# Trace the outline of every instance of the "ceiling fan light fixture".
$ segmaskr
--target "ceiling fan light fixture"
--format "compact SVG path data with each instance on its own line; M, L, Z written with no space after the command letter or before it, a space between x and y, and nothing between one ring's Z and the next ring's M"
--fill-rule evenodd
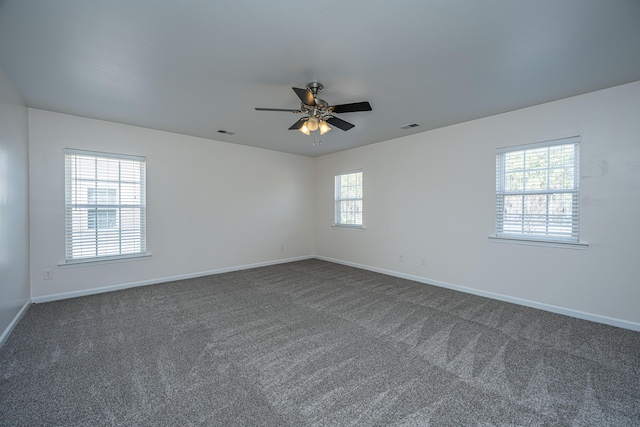
M329 132L331 129L327 123L324 120L320 122L319 126L320 134L323 135L327 132Z
M305 122L299 129L299 131L308 136L309 134L310 136L310 131L308 127L307 126L307 122Z
M308 127L309 131L315 131L318 129L319 125L318 119L315 117L310 117L306 123L305 122L307 129Z

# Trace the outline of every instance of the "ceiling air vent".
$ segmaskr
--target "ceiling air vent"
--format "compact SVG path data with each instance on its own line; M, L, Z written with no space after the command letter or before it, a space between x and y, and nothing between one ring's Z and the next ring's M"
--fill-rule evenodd
M408 129L416 127L420 126L419 125L415 123L411 124L408 124L400 127L400 129Z
M236 133L234 132L223 130L218 130L218 134L219 133L230 135L234 135Z

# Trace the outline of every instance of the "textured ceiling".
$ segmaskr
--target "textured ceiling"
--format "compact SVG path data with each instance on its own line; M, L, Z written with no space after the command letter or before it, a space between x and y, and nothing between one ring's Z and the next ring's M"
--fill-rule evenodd
M310 156L321 155L635 81L640 80L640 1L634 0L397 0L393 2L326 0L322 2L283 1L121 0L98 1L76 0L0 0L0 64L29 107L43 109ZM322 137L320 146L317 131L310 136L286 129L301 116L284 112L255 112L254 107L298 109L301 103L290 87L303 87L311 81L320 81L325 87L320 96L331 104L370 101L374 111L339 115L356 126L347 133L336 128ZM404 131L401 127L412 122L421 125ZM221 129L236 133L229 136L217 132Z

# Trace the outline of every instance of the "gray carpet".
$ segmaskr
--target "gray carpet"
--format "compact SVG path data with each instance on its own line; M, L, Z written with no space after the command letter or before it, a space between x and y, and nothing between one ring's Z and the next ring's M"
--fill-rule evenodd
M15 426L63 425L68 426L177 426L200 425L282 426L571 425L640 426L640 333L633 332L317 260L309 260L31 306L0 352L0 425Z

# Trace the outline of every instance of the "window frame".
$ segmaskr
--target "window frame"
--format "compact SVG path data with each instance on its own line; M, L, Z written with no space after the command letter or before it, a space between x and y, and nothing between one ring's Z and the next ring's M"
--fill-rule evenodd
M580 241L580 136L575 136L529 144L499 148L496 152L496 176L495 235L489 237L495 241L561 247L569 247L583 249L588 245ZM522 231L505 230L505 197L522 197L522 206L519 214L512 214L511 219L507 219L506 225L514 227L521 223ZM573 156L570 161L563 158L560 164L551 165L552 148L562 146L573 146ZM556 200L567 196L571 196L570 213L551 213L550 209L553 205L550 200L554 195ZM526 200L544 196L544 213L534 212L526 213ZM522 189L507 189L506 174L522 173ZM542 149L546 149L546 166L528 166L527 156L543 153ZM506 161L508 155L517 156L522 152L522 168L507 171ZM551 177L552 171L561 171L564 177L569 170L573 171L569 179L564 179L563 186L552 186ZM545 187L527 189L527 183L535 183L536 172L545 174ZM535 233L535 228L545 230ZM530 229L525 231L526 226Z
M149 256L146 250L146 157L75 149L64 149L65 167L65 262L61 266L124 260ZM115 212L115 227L100 227L99 212L107 212L109 217ZM107 225L112 224L109 218Z
M357 170L352 170L334 173L334 217L332 226L337 228L358 229L364 229L364 220L363 211L364 201L363 169L355 169ZM359 174L360 178L359 191L360 197L341 197L342 184L341 181L343 176ZM359 212L356 210L353 214L360 217L360 223L354 223L342 222L343 211L342 207L344 202L360 202Z

